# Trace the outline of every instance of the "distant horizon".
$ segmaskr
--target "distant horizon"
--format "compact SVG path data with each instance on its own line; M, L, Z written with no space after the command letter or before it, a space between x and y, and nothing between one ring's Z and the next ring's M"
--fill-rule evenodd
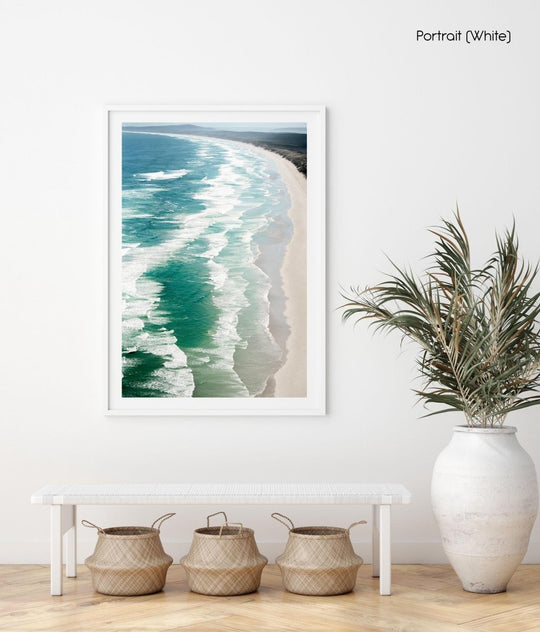
M191 125L207 130L235 131L242 132L254 132L281 133L285 132L307 134L307 124L300 122L202 122L183 122L178 121L174 122L124 122L122 127L153 127Z

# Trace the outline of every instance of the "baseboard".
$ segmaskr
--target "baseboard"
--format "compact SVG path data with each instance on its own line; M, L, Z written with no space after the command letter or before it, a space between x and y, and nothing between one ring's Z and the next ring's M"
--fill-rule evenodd
M444 564L448 563L440 542L392 542L392 562L398 564ZM49 564L49 541L15 542L0 542L0 564ZM164 550L173 557L174 563L178 563L181 557L187 554L190 546L190 541L163 540ZM276 557L283 552L285 546L284 542L258 542L259 551L268 558L270 563L274 562ZM78 548L78 563L82 563L93 552L96 540L79 539ZM522 563L529 564L540 564L540 541L532 541ZM364 560L366 564L371 563L371 544L367 542L353 542L354 549Z

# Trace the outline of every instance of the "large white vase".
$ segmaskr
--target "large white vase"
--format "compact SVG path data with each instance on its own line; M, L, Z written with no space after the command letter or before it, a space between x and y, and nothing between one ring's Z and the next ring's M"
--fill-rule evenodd
M536 518L538 506L538 488L534 463L518 442L515 427L483 428L456 426L450 442L437 458L434 468L431 491L433 509L441 532L443 547L465 590L478 593L492 593L503 592L526 552L532 527Z

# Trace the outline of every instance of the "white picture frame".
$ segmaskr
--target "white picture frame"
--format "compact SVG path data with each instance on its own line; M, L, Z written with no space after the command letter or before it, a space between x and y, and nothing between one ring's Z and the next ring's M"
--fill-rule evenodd
M106 107L106 224L107 228L106 411L109 415L150 416L232 415L325 415L325 111L323 106L120 106ZM242 258L247 270L243 277L231 264L226 274L224 241L232 254L234 228L223 228L235 203L248 208L235 188L242 173L242 195L261 195L266 182L284 180L263 195L277 202L278 193L289 200L289 242L281 248L282 258L267 275L268 292L254 285L264 301L248 300L248 287L243 280L244 299L234 302L232 293L194 272L202 269L198 256L218 267L228 286L240 292L238 279L248 278L256 262L265 259L252 243L250 252L259 252L258 259ZM215 323L229 319L228 328L217 324L204 328L202 320L184 318L185 323L196 323L209 341L206 355L183 334L179 313L190 314L188 301L174 283L189 278L201 278L201 296L216 313ZM273 354L278 341L287 360L265 381L265 391L257 391L272 363L264 364L266 346L259 351L254 341L264 340L274 323L276 335L270 348ZM199 222L213 235L219 233L221 250L210 248L189 258L188 249L196 249L187 227ZM249 309L258 315L252 319L260 330L244 340L240 333L240 322L250 322ZM247 212L233 226L246 226L240 243L249 241ZM181 264L185 273L175 278L169 270L163 282L164 270ZM174 227L165 232L162 214L171 207L176 209L166 222ZM280 285L284 298L280 309L271 307ZM197 151L197 167L191 170L186 157ZM302 165L301 137L304 128L307 147ZM183 150L177 159L172 143L180 141ZM219 197L219 191L232 191L236 197ZM131 174L136 166L148 164L143 172ZM226 344L231 321L236 328ZM258 229L257 238L263 243L264 229ZM268 322L258 318L268 309ZM200 311L199 303L193 303L193 314ZM201 209L193 213L189 202ZM290 333L277 325L286 323ZM293 144L292 154L288 149L289 138ZM208 155L208 166L200 157ZM307 166L307 177L300 173Z

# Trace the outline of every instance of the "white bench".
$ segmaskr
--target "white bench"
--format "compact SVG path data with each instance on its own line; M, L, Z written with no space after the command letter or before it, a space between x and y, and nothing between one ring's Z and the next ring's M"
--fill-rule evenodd
M391 484L358 484L354 483L306 484L255 483L208 484L186 483L185 484L47 485L32 495L31 502L50 506L51 595L62 595L63 536L66 535L66 577L77 577L76 530L77 505L191 505L262 504L276 506L284 504L351 505L372 505L372 575L380 578L380 595L391 595L391 506L395 504L409 504L411 495L403 485Z

